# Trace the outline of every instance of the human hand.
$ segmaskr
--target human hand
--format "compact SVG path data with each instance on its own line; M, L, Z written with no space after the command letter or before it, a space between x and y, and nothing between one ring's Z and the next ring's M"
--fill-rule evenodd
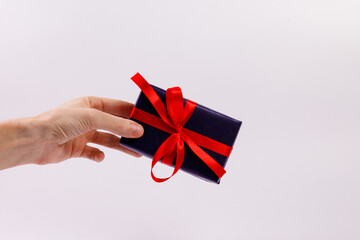
M133 104L119 100L115 100L106 98L90 97L83 97L68 102L56 108L32 118L27 118L5 122L0 124L0 169L6 168L19 165L32 163L41 165L60 162L70 158L87 158L99 162L103 160L105 156L103 152L98 149L87 145L89 143L93 143L122 151L136 157L142 156L124 147L119 144L120 136L135 138L142 136L143 132L142 126L133 121L127 119L133 107ZM97 131L100 129L111 132L111 133Z

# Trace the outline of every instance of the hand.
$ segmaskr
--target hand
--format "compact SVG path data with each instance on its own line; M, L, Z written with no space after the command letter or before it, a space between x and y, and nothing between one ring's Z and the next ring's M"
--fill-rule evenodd
M87 145L87 143L93 143L122 151L136 157L142 156L124 147L119 144L120 136L135 138L142 136L143 132L142 126L128 119L134 104L122 101L104 98L92 97L86 97L73 100L51 110L32 118L27 118L5 122L0 124L0 169L6 168L23 164L42 164L57 163L67 159L79 157L86 158L99 162L103 160L105 156L103 152L98 149ZM109 131L110 133L97 131L99 129Z

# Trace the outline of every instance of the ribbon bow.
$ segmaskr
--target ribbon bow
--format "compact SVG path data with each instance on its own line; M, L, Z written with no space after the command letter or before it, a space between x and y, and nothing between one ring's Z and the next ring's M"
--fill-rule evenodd
M166 108L161 100L149 83L137 72L131 79L135 82L152 104L159 115L160 118L134 107L131 117L171 134L160 146L157 150L153 158L151 168L151 175L154 181L159 182L163 182L175 175L180 168L184 160L185 150L184 142L220 179L226 172L223 167L202 149L198 145L228 157L232 149L231 147L207 137L192 131L183 127L191 116L196 106L195 102L187 100L184 107L182 91L179 87L175 87L167 89L166 94ZM171 166L176 156L174 171L171 176L166 178L157 178L153 173L153 168L162 158L163 163Z

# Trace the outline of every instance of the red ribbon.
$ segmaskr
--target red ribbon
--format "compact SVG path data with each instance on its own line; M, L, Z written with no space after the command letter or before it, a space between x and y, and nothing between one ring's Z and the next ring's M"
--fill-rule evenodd
M139 87L154 107L160 118L134 107L132 112L131 117L161 130L171 134L160 146L153 157L151 169L151 175L154 181L159 182L163 182L171 178L180 168L183 162L185 153L184 143L186 143L195 154L220 178L226 173L223 167L200 147L201 146L225 156L229 158L232 148L229 146L197 133L183 127L191 116L197 104L191 100L187 100L184 107L183 101L183 97L181 89L177 87L167 89L166 94L166 108L161 100L149 83L138 73L131 78ZM176 156L174 171L171 176L166 178L157 178L153 173L153 168L162 158L162 163L171 165Z

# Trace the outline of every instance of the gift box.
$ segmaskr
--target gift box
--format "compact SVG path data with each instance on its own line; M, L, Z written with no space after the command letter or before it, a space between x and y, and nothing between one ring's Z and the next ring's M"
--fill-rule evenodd
M181 89L177 87L166 91L158 87L148 84L144 78L138 73L131 79L142 89L129 119L137 122L143 126L144 130L143 136L139 138L121 138L120 144L145 156L153 159L152 167L159 161L172 166L175 168L174 173L179 169L185 172L210 182L219 183L222 176L225 172L224 168L226 164L242 123L242 122L186 99L182 97ZM165 181L155 177L151 171L153 179L158 182Z

